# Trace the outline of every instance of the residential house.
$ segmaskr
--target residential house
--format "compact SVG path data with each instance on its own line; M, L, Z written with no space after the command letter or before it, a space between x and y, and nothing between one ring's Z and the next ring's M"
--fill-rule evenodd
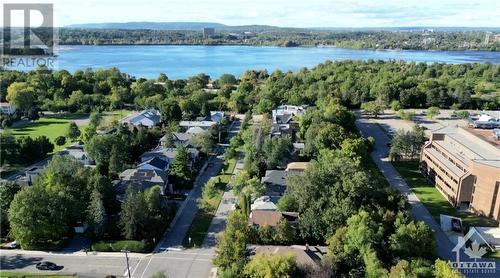
M262 196L258 198L251 204L251 209L252 211L257 210L265 210L276 211L277 209L277 205L276 205L279 198L275 196Z
M0 114L2 114L11 115L15 113L16 109L14 106L7 102L0 102Z
M310 163L308 162L292 162L288 164L286 169L285 171L287 172L288 176L293 175L299 174L306 170L307 166Z
M87 154L84 150L84 144L79 141L72 144L61 151L60 150L59 154L64 155L69 155L73 157L80 162L87 166L94 164L92 163L94 162L89 159Z
M261 178L261 182L266 186L266 195L273 196L280 196L284 195L286 188L287 184L286 183L286 178L287 174L286 171L282 170L268 170L265 172L265 176Z
M41 174L45 169L45 166L36 166L26 170L25 174L25 178L24 180L28 185L32 185L35 181Z
M144 162L149 160L155 157L157 157L164 160L169 162L171 164L174 159L176 154L177 154L177 148L165 148L161 146L151 151L149 151L144 153L140 156L141 162ZM197 159L199 155L199 151L195 148L187 148L188 151L190 156L190 162L188 166L192 168L192 165Z
M196 127L191 127L187 129L185 133L188 134L194 135L193 136L204 132L208 130L206 130L198 126L194 126Z
M135 188L140 192L142 192L148 189L157 185L161 187L161 193L164 194L168 192L173 192L172 187L168 185L168 176L166 172L157 170L149 169L128 169L124 171L119 175L120 181L115 185L114 190L117 195L117 199L121 201L125 196L127 188L131 186Z
M169 169L169 161L162 159L159 157L154 157L141 163L135 169L151 170L164 171L162 172L168 173Z
M157 110L144 110L140 112L130 115L126 117L120 121L122 124L126 124L130 126L142 126L146 127L151 128L160 124L161 122L161 115L159 111Z
M432 133L429 141L423 146L420 158L422 172L430 181L434 183L439 192L455 207L469 208L472 212L500 220L500 144L490 136L488 132L471 128L465 128L450 126L437 130Z
M171 134L173 143L175 147L178 147L182 145L190 147L192 147L192 141L191 141L194 136L194 134L188 133L174 132ZM164 135L160 140L160 143L162 147L167 148L172 146L166 146L166 142L168 141L166 137L168 135Z
M328 250L328 246L321 246L297 245L287 246L265 245L249 245L248 250L248 254L257 254L261 253L268 254L272 256L281 255L293 254L297 263L298 264L303 266L307 265L311 266L315 266L320 264L323 257L327 254Z
M286 212L266 210L254 210L250 213L248 221L248 225L255 228L266 225L272 227L276 227L280 220L284 219L290 222L295 222L298 220L299 214L295 212Z
M266 195L273 196L283 196L287 186L287 178L301 173L306 169L308 162L290 162L285 170L268 170L265 172L265 176L261 178L261 182L266 185Z
M296 132L298 131L299 127L298 123L293 120L294 115L295 116L301 115L305 112L306 106L281 105L272 111L272 116L273 124L271 128L271 136L276 136L289 135L295 142Z
M187 130L190 128L194 127L198 127L204 130L208 130L211 127L217 124L217 122L211 121L203 120L201 121L180 121L179 126Z

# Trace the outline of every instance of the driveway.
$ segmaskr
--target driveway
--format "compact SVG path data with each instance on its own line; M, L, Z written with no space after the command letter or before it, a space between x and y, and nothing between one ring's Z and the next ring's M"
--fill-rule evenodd
M432 229L435 231L438 253L439 256L444 259L450 260L454 259L454 254L452 252L454 245L448 238L426 208L425 207L397 171L392 165L388 158L389 148L386 144L391 141L378 126L367 118L358 118L355 123L365 138L370 136L375 139L375 150L370 154L379 169L391 186L399 191L406 196L411 206L411 211L414 218L418 220L423 221Z

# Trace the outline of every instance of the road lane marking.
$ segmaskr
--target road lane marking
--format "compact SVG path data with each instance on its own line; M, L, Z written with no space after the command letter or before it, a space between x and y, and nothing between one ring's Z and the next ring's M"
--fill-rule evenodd
M133 277L135 272L143 259L142 257L137 263L131 274L132 278Z
M147 270L154 256L153 254L150 258L150 261L149 259L148 263L144 269L144 270L141 275L140 277L142 278Z

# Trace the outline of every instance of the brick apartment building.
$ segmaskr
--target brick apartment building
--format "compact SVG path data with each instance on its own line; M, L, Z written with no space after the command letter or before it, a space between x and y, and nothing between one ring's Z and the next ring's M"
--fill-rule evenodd
M430 139L423 147L420 158L422 173L435 183L437 188L454 207L467 207L473 212L500 220L500 142L495 141L490 131L450 126L434 131Z

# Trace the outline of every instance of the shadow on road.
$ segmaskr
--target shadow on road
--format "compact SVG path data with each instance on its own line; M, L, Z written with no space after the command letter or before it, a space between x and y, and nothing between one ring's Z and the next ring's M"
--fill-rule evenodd
M34 265L39 262L42 261L42 257L23 257L25 256L18 254L20 255L12 256L1 256L0 259L0 269L5 270L17 269L24 268L31 265Z

